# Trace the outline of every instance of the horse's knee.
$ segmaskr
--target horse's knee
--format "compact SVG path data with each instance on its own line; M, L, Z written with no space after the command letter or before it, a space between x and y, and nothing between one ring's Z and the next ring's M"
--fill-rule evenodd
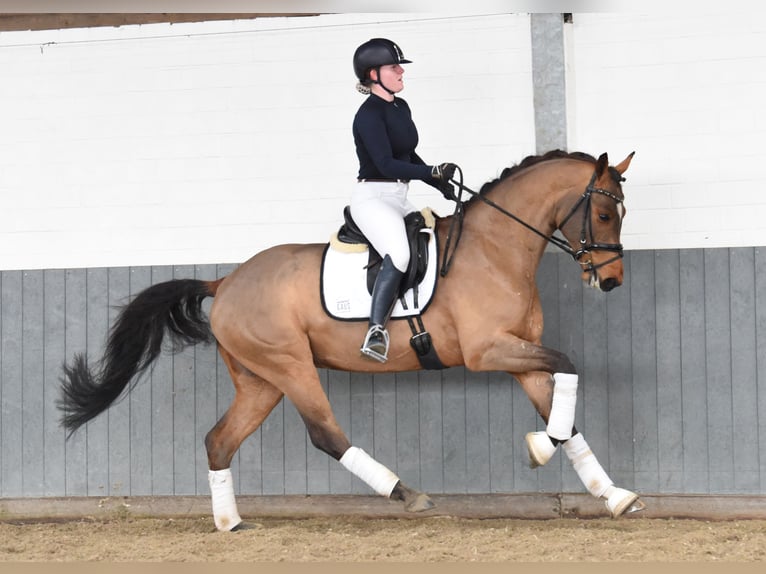
M339 429L334 429L330 428L326 425L305 421L310 440L313 446L329 455L338 461L351 445L350 441L346 437Z

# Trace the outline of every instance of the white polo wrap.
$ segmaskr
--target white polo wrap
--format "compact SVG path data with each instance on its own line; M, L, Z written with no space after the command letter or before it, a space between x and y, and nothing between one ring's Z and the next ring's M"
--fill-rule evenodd
M221 531L229 531L240 523L241 519L238 512L234 494L232 473L230 469L224 469L219 471L209 470L209 482L212 498L212 504L214 520L217 529Z
M346 469L359 478L372 488L377 493L386 497L390 496L399 479L394 473L371 457L363 450L357 447L351 446L344 454L339 461Z
M561 440L566 440L570 438L574 422L577 396L578 374L556 373L553 375L554 381L554 386L552 406L546 430L549 436Z
M562 448L568 457L580 479L590 493L595 497L599 498L606 495L613 483L598 461L581 433L578 433L562 444Z

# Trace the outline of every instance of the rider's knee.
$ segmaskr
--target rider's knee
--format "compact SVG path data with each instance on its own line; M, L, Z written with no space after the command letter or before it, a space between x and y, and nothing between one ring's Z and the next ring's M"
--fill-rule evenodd
M409 264L410 256L409 249L409 245L404 249L394 249L388 252L388 254L394 267L401 272L406 272Z

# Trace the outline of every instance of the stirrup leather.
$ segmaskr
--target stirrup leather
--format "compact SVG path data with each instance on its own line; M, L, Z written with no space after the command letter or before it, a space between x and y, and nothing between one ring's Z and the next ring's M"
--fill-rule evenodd
M377 324L370 327L368 331L363 344L360 349L361 353L382 363L386 362L389 345L389 334L385 328Z

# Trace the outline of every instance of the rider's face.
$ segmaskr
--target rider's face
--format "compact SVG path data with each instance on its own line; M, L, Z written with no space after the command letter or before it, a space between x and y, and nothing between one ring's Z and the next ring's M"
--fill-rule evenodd
M398 64L388 64L380 67L380 76L379 81L387 88L393 92L399 92L404 88L403 81L404 68ZM375 77L376 71L373 70L373 80Z

